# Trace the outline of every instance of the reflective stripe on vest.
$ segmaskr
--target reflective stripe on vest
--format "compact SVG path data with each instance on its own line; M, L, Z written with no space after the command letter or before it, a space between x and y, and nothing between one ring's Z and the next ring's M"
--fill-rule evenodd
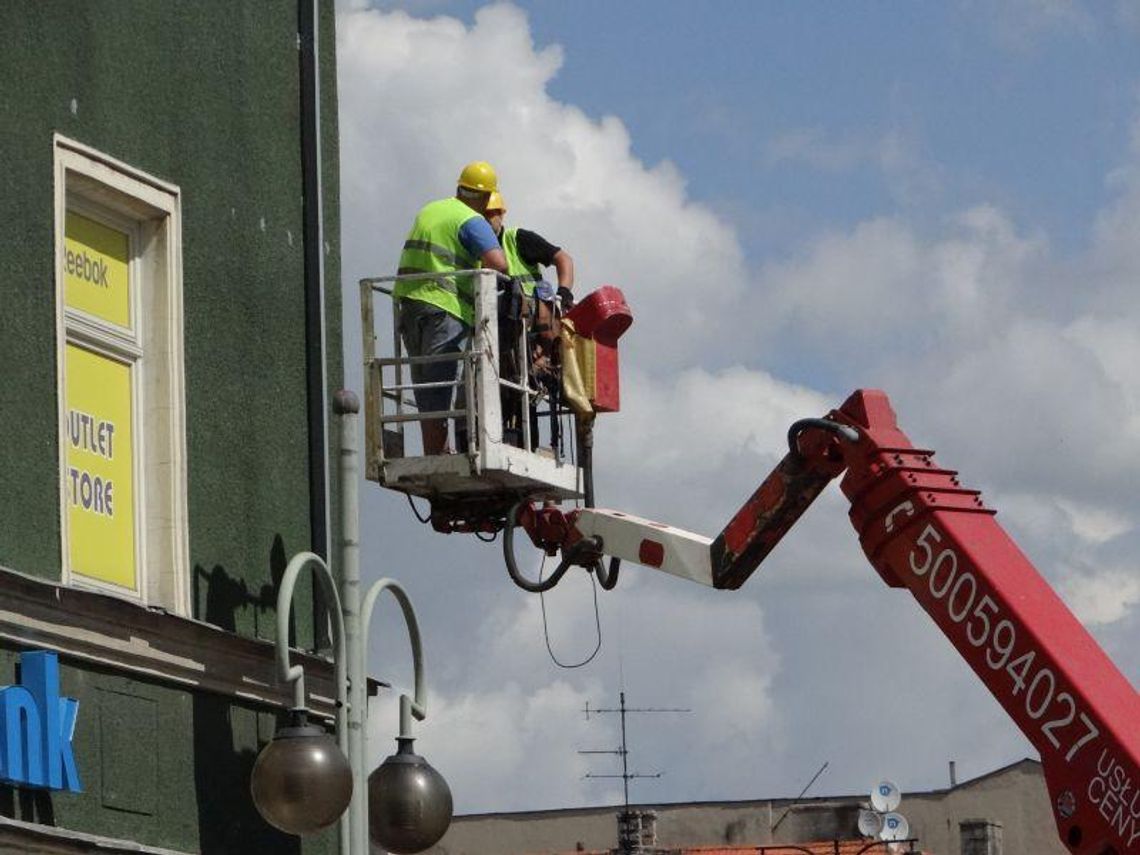
M539 265L525 263L519 254L517 242L517 228L510 228L503 232L501 243L508 263L508 274L519 282L524 293L528 296L532 296L537 282L542 280L542 273Z
M479 215L461 201L453 197L429 203L420 210L404 244L399 263L398 274L420 273L443 274L479 267L479 262L470 255L459 240L459 230L465 223ZM470 325L474 323L474 285L469 275L458 278L409 279L397 281L393 290L394 297L417 300L436 306Z
M440 260L442 263L450 265L458 270L459 259L455 254L444 247L427 241L409 239L405 241L403 249L405 251L419 250L430 253Z

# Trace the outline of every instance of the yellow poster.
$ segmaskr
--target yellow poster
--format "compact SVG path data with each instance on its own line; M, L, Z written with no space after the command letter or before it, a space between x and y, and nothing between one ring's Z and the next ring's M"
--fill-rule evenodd
M103 320L128 329L132 327L129 274L129 236L125 233L71 211L67 211L62 263L65 286L65 302L68 308L77 309Z
M69 566L72 573L137 591L133 481L132 367L69 343L66 348L66 419L63 427L67 450L64 475L68 513Z

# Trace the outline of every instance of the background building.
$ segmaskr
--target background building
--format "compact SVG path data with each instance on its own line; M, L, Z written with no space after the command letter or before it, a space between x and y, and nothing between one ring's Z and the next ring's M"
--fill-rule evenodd
M333 0L239 0L217 3L28 0L0 6L4 185L0 198L3 325L0 348L0 687L0 824L0 850L7 852L322 852L335 848L335 829L304 844L273 831L257 815L248 796L248 775L259 747L272 735L283 702L272 671L275 585L291 554L330 542L328 424L325 391L341 385L340 288L319 285L340 282ZM297 643L312 647L315 607L311 596L295 605ZM53 718L54 673L31 650L58 654L58 695L78 701ZM311 87L313 6L319 6L319 111ZM323 151L323 242L318 229L316 142Z
M1040 764L1028 759L942 790L906 793L898 810L907 818L916 849L936 855L1066 855L1058 838ZM813 798L651 805L636 808L656 814L656 848L647 851L666 853L711 852L760 853L768 846L857 840L859 811L868 802L867 795ZM539 853L608 852L616 845L616 807L504 814L457 816L448 832L432 851L440 855L535 855ZM770 855L785 855L777 849Z

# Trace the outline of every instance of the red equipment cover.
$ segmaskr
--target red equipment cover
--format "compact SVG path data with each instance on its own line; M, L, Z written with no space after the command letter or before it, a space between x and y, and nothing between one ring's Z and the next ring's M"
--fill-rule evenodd
M596 412L617 412L620 408L620 379L617 341L632 323L632 314L621 290L614 286L605 285L588 295L565 315L572 322L577 333L593 340L595 348L595 384L591 401Z

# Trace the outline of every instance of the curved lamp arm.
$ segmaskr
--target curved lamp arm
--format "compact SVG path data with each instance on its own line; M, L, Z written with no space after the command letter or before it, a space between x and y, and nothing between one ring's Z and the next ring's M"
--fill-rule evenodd
M294 556L287 566L278 591L276 614L277 620L277 637L276 650L279 679L293 684L294 709L305 709L304 668L299 665L291 665L288 640L293 593L298 576L307 564L312 564L323 594L333 606L329 611L332 624L334 643L334 663L336 675L337 707L336 711L338 742L347 745L347 709L346 646L341 603L331 572L322 558L311 552L301 552Z
M373 584L368 591L362 604L362 638L368 639L372 613L376 600L382 591L389 590L401 606L410 636L414 667L414 700L402 693L400 699L400 728L399 739L411 739L411 718L421 721L426 717L426 693L424 688L423 663L421 640L416 616L410 600L401 585L391 578L382 578Z

